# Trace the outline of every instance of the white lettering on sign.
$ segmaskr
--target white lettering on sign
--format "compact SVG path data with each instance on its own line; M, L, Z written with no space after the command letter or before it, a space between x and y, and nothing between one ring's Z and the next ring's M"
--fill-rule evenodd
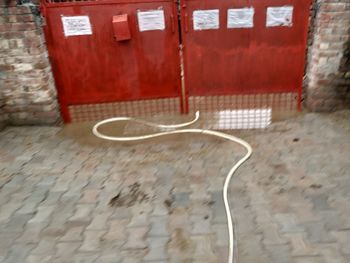
M202 30L215 29L219 29L219 11L218 9L215 9L211 10L197 10L193 12L193 26L194 30Z
M228 8L227 17L227 27L230 28L252 28L254 25L254 21L253 23L254 17L254 8L250 7L252 8L229 9Z
M144 31L160 30L164 30L165 28L165 24L164 11L162 10L150 10L148 11L138 11L137 16L138 17L139 31L143 32Z
M280 7L268 7L267 10L266 26L269 27L283 26L287 26L291 27L292 26L293 14L293 6L282 6Z
M65 36L71 36L88 35L92 35L92 31L90 21L88 16L62 16L62 22Z

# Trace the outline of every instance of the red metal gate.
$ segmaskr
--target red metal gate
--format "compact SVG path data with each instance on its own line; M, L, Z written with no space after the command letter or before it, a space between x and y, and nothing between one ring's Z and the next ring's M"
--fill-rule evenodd
M159 112L176 113L180 112L182 100L181 95L179 45L177 15L177 9L173 0L136 0L84 1L74 2L60 1L43 1L42 6L42 13L46 20L45 32L48 50L54 73L63 117L66 122L90 120L119 114L136 115L151 114Z
M300 106L308 24L310 0L180 0L180 17L178 17L177 0L111 0L67 2L63 0L52 1L44 0L42 10L46 20L45 33L58 91L63 117L66 122L98 119L115 115L150 115L163 112L167 113L192 112L199 110L203 112L211 112L228 121L247 121L233 125L220 125L216 128L239 127L249 127L245 124L262 116L267 120L266 114L273 112L296 111ZM181 41L183 49L184 86L181 87L179 45ZM181 23L181 33L178 27L178 18Z
M220 0L181 0L181 17L184 64L184 72L186 92L186 111L193 112L197 110L210 112L236 109L259 108L268 108L282 110L295 110L300 107L307 35L310 1L306 0Z

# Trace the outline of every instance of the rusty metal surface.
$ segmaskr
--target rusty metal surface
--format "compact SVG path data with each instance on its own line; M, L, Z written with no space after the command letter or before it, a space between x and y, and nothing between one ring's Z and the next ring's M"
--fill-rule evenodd
M43 14L46 19L45 29L47 45L53 69L63 116L66 123L71 120L68 107L74 105L152 99L177 98L181 97L178 27L174 20L176 9L173 1L148 1L105 1L87 2L43 3ZM88 16L90 20L92 35L65 36L61 18L70 16ZM164 30L153 30L141 32L137 17L138 11L163 10L165 26ZM114 15L127 14L129 18L130 40L122 41L115 41L112 22ZM177 109L180 113L181 106Z
M207 0L181 0L181 14L184 62L184 74L187 96L228 96L241 94L278 93L298 93L300 102L305 59L305 53L309 12L309 1L301 0L272 0L233 1L225 0L221 1ZM282 6L294 6L292 26L266 27L267 8L271 6L275 7ZM254 8L253 26L249 28L228 28L227 9ZM217 10L219 14L218 28L195 30L195 12Z

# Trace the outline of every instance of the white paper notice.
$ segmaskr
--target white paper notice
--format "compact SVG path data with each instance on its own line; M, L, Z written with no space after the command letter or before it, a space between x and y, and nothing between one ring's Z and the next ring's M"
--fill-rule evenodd
M241 8L239 9L228 9L227 16L227 27L230 28L252 28L254 25L254 21L253 23L254 17L254 8Z
M62 16L62 22L65 36L71 36L88 35L92 35L92 33L90 21L88 16Z
M268 7L267 10L267 16L266 25L267 27L284 26L292 26L293 12L293 6L283 6L279 7Z
M164 11L162 10L151 10L149 11L139 11L137 14L138 19L139 29L141 32L145 31L160 30L164 30L165 28L165 24Z
M197 10L193 12L193 26L194 30L202 30L215 29L219 29L219 11L218 9L215 9L211 10Z

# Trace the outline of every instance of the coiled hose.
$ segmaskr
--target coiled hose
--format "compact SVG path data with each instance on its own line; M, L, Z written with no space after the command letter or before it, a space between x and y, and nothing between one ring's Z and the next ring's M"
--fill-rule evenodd
M111 141L125 142L138 141L159 137L174 134L194 133L214 136L234 142L246 148L247 152L230 170L227 175L225 181L223 188L223 199L227 218L229 237L229 248L228 263L238 263L237 228L235 221L231 212L228 200L228 187L232 177L235 172L252 154L252 147L245 141L234 136L212 130L196 129L181 129L197 122L199 118L199 112L196 112L195 118L192 121L184 123L172 125L163 125L127 117L119 117L106 119L97 123L93 128L93 134L99 138ZM125 137L121 137L109 136L102 134L97 129L102 125L120 121L127 121L151 127L154 127L162 130L161 132L139 136Z

